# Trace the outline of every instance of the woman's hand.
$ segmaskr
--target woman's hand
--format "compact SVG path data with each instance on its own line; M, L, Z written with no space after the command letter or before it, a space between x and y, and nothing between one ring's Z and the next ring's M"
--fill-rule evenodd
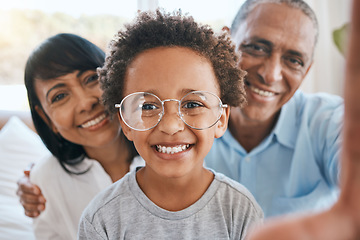
M45 205L46 201L39 187L31 183L29 178L30 176L30 171L33 166L33 164L31 164L28 168L24 170L24 176L19 179L17 183L18 185L17 195L20 197L20 202L24 208L25 212L25 215L29 217L35 217L39 216L41 212L45 210Z

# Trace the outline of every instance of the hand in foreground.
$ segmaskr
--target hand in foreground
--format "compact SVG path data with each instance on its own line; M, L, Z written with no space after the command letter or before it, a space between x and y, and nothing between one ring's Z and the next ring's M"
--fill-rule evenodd
M344 138L341 162L341 192L339 200L331 209L317 214L289 217L280 217L276 219L269 220L265 225L251 233L248 239L255 240L278 239L276 240L300 239L298 240L308 239L345 240L360 239L360 133L360 74L360 0L353 0L352 14L348 49L347 54L344 97L345 107L343 136Z
M18 185L17 195L20 197L20 202L24 208L25 212L25 215L29 217L35 217L39 216L42 211L45 210L45 205L46 201L41 192L41 191L38 186L35 185L31 183L29 178L30 176L30 171L33 165L32 163L28 168L24 170L24 176L19 179L17 183Z

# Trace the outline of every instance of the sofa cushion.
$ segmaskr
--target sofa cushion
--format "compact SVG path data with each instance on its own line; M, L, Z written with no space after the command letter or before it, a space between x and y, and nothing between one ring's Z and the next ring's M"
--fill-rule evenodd
M31 226L32 220L25 216L23 207L22 207L16 194L18 180L23 174L23 170L31 163L35 163L46 155L50 154L42 142L39 136L23 123L19 118L14 116L10 118L3 128L0 131L0 215L0 231L2 239L34 239Z

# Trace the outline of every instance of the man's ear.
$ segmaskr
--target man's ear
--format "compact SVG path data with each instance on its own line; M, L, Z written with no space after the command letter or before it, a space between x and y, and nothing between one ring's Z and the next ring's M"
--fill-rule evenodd
M124 134L129 141L133 141L132 133L132 129L125 124L122 119L120 115L119 110L117 113L117 116L119 120L121 127L122 130Z
M59 132L52 122L45 113L42 108L37 105L35 106L35 110L37 113L41 118L55 134L58 134Z
M224 134L227 129L228 125L228 121L230 113L230 106L227 106L229 107L223 109L223 112L217 124L216 125L215 134L215 138L219 138Z
M313 62L313 60L308 67L304 76L304 79L306 77L308 73L312 66Z

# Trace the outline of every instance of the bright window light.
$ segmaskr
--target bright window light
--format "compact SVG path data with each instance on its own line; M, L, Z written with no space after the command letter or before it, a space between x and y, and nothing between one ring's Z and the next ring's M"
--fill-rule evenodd
M25 62L32 50L47 38L61 32L75 33L93 42L105 51L109 41L120 28L127 22L133 19L138 9L147 10L159 6L170 12L181 8L183 13L190 13L197 21L208 24L218 31L225 25L230 25L231 21L237 10L243 2L242 0L159 0L105 0L97 1L91 0L85 1L63 0L59 1L37 0L12 0L1 3L0 13L0 110L28 110L27 95L23 83Z

